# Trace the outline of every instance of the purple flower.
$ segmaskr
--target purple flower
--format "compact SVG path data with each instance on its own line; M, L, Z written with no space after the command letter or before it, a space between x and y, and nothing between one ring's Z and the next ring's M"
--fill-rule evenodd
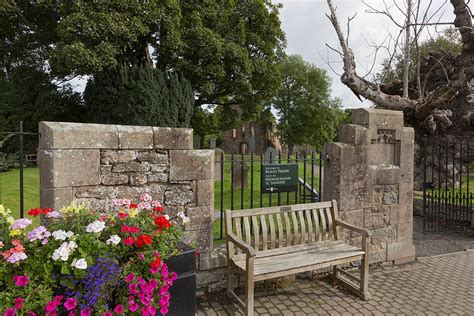
M44 243L44 239L49 237L52 235L51 234L44 226L40 226L27 233L27 237L30 242L32 242L36 240L42 240Z
M61 217L61 213L57 211L51 211L53 212L49 212L46 216L46 218L54 218L56 219Z
M13 229L24 229L28 226L32 224L32 221L29 219L26 218L23 218L15 220L11 227Z

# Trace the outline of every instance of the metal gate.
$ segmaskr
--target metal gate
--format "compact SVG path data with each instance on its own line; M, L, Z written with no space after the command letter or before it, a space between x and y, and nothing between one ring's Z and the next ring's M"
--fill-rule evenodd
M216 156L215 165L215 208L214 237L218 240L224 237L224 211L228 209L249 209L254 208L316 202L320 201L323 167L324 155L316 152L312 151L289 155L282 155L281 152L272 154L226 154L222 152ZM297 165L297 184L293 190L285 192L276 192L277 190L262 191L262 166L283 166L288 164Z
M474 148L472 145L473 141L468 139L458 140L452 140L444 138L429 139L425 138L422 143L423 161L423 228L424 232L434 232L446 230L459 231L463 231L471 228L474 224L473 207L474 171L473 154Z

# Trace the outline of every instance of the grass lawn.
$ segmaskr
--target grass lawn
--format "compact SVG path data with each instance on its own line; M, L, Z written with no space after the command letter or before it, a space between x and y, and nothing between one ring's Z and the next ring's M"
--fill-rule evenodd
M5 208L10 209L15 218L19 218L20 216L19 208L20 204L19 173L19 169L15 169L7 172L0 172L0 204L3 204ZM25 214L29 209L38 207L40 206L39 199L39 168L24 168L24 202Z

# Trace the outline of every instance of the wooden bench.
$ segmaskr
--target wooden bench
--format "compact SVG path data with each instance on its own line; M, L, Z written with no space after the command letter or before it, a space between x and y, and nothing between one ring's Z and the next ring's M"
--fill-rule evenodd
M286 206L233 211L227 210L225 214L227 249L227 295L238 302L245 311L245 315L253 315L254 297L254 282L318 269L332 266L334 284L340 283L347 287L365 300L371 299L368 289L368 252L371 232L366 229L354 226L339 220L336 201ZM347 229L362 235L362 248L349 245L340 239L339 229ZM234 271L245 277L245 302L242 301L234 291ZM360 272L360 279L339 268L338 265L349 263L354 261L361 261Z

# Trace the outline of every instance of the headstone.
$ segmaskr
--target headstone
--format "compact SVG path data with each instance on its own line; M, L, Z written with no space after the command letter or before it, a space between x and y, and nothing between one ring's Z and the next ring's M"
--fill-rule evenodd
M265 152L264 155L264 163L267 164L274 164L278 163L278 159L276 150L272 147L268 147Z
M255 136L253 135L249 137L249 152L251 153L255 153Z
M233 175L233 186L234 190L237 190L243 188L243 189L247 189L248 183L248 167L246 162L244 161L240 161L238 162L234 162L232 170Z
M193 148L196 149L201 149L201 136L199 135L193 135Z
M214 170L214 182L221 181L222 168L221 163L224 152L222 149L216 148L214 150L214 159L215 163Z
M210 149L215 149L216 147L216 138L211 138L210 141Z

